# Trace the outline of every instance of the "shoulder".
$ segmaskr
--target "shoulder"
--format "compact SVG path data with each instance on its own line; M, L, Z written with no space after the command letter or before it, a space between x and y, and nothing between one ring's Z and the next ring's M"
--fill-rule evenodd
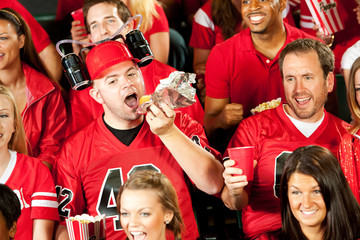
M29 156L24 154L19 153L15 153L17 154L17 161L18 167L22 167L33 174L34 175L35 175L34 172L37 174L42 173L47 175L50 174L49 170L41 161L41 160Z
M344 134L348 132L351 127L351 125L343 120L330 113L326 112L327 115L328 113L329 118L329 122L333 123L339 129L340 133Z
M285 28L287 33L288 33L288 39L289 37L291 41L295 40L299 38L309 38L319 40L319 39L314 36L309 34L302 30L292 26L286 23L284 23Z

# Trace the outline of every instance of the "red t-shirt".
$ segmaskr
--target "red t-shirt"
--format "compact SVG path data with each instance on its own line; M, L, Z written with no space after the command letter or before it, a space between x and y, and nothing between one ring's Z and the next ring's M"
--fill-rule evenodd
M18 12L24 19L26 21L30 28L32 36L33 41L36 49L38 53L40 52L51 43L51 41L47 33L42 27L35 19L27 9L23 6L16 0L1 0L0 3L0 8L11 8Z
M5 184L13 190L19 198L21 206L21 215L17 222L17 229L15 239L32 239L33 231L33 219L44 219L48 220L59 221L57 197L53 180L49 170L44 164L29 156L11 151L11 158L9 164L3 175L0 177L0 183Z
M281 228L280 199L276 193L279 189L282 169L287 158L291 152L301 146L314 145L319 145L328 148L332 153L336 155L342 135L346 133L350 125L338 118L326 112L323 120L321 124L310 137L306 137L298 130L285 113L282 105L274 109L267 110L256 115L243 120L236 131L231 140L228 147L251 146L255 146L254 155L254 159L257 160L257 165L254 171L254 179L245 189L249 195L249 204L243 209L242 218L244 233L252 239L263 233L274 231Z
M73 11L83 7L84 1L85 0L58 0L56 15L56 20L61 20L67 15Z
M284 92L278 62L279 55L282 49L281 48L276 57L272 60L267 58L256 50L251 40L250 29L246 29L235 35L231 38L224 42L215 46L212 50L207 60L205 80L206 86L206 92L207 96L218 99L229 98L231 103L238 103L243 105L244 113L244 118L251 115L250 110L260 104L281 97L284 101ZM285 23L284 24L287 34L284 47L289 43L299 38L315 38L304 32Z
M157 4L155 4L155 8L159 16L157 19L154 15L153 18L153 23L151 27L148 31L144 32L143 33L143 34L145 38L149 43L150 45L150 35L161 32L169 32L169 24L166 16L164 11L162 7Z
M120 187L135 170L142 169L151 169L161 172L167 176L176 190L183 219L185 224L186 232L183 239L191 239L195 240L198 236L197 226L192 208L191 198L186 183L183 170L159 138L151 132L149 125L144 121L143 125L133 142L128 146L119 141L108 129L101 116L89 125L68 138L64 144L59 154L53 171L55 183L62 194L58 201L65 204L59 206L60 217L68 217L85 212L91 215L106 214L107 239L125 239L126 235L121 229L115 198ZM187 116L178 114L175 120L175 124L182 132L201 146L210 150L204 131L201 125Z

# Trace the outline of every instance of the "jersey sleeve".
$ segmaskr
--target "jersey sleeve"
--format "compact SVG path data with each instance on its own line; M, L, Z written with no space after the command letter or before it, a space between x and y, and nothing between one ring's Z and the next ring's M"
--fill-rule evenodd
M186 114L183 114L179 112L177 112L177 118L175 123L183 133L189 137L190 139L203 148L211 153L216 159L221 160L222 158L221 154L216 150L211 147L210 146L207 139L205 132L202 126L198 122L194 120Z
M58 195L58 209L60 216L60 223L65 225L65 218L83 213L86 209L85 200L83 194L80 175L77 168L72 163L74 158L73 157L72 142L67 141L57 156L56 161L53 168L53 176L55 183L56 191Z
M169 32L169 24L164 11L162 7L157 5L156 6L156 10L159 16L156 18L157 17L153 17L153 23L151 28L148 32L148 36L150 37L150 35L161 32Z
M212 98L216 98L221 99L230 97L230 77L226 68L225 53L222 48L223 43L215 46L211 51L206 64L205 80L206 90L206 95Z
M216 40L215 31L215 26L213 22L203 9L199 9L196 13L193 20L192 31L189 45L194 48L207 49L212 49L212 48L215 44L215 38Z
M59 221L57 197L53 180L50 172L47 167L34 159L36 167L34 173L34 177L36 178L35 182L34 191L31 197L31 210L30 219L43 219L50 220Z

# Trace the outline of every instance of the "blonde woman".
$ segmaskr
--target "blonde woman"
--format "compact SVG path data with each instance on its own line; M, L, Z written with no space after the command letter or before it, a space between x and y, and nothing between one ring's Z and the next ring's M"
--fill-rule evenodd
M15 239L35 239L48 240L52 239L52 235L55 222L59 220L57 208L57 200L55 188L50 172L45 165L40 162L36 159L25 155L27 151L26 139L21 116L14 97L6 87L0 85L0 179L0 183L6 185L14 191L20 201L21 209L21 214L16 225L17 230L15 235Z
M155 59L165 64L167 64L169 53L170 46L169 31L169 25L164 11L160 3L156 0L122 0L125 4L130 10L132 15L139 14L143 15L143 20L140 29L146 39L149 43L150 47L153 52Z

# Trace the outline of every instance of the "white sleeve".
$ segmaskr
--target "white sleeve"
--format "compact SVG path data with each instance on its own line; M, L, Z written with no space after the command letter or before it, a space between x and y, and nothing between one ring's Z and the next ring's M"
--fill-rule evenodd
M355 60L359 57L360 57L360 41L358 41L352 46L346 50L342 57L341 62L341 69L351 69L352 66Z

